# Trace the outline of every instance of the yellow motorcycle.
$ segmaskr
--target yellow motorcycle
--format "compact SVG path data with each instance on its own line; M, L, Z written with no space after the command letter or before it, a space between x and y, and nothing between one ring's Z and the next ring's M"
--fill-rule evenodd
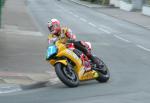
M58 77L63 83L69 87L76 87L78 86L80 81L92 80L94 79L100 82L107 82L109 80L110 76L109 71L107 67L104 63L103 61L96 57L99 60L105 71L102 73L100 72L98 68L96 68L95 64L92 63L87 57L87 56L82 53L81 55L77 55L72 48L73 48L73 44L70 44L70 46L63 44L58 40L56 42L48 45L46 57L47 61L53 66L55 67L55 71Z

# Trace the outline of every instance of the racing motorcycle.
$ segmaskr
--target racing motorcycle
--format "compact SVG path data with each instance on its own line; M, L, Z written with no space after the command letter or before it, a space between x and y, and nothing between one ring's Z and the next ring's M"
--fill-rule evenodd
M46 57L47 61L53 66L54 66L56 74L58 77L66 86L71 87L76 87L78 86L80 81L84 81L91 80L95 79L96 80L103 83L108 81L110 77L109 71L107 67L104 62L97 57L95 56L99 62L103 67L104 72L99 71L99 68L95 67L97 66L91 62L86 55L85 55L80 51L74 48L74 47L73 43L68 43L67 45L62 43L58 40L57 41L53 43L49 43L47 50ZM85 43L88 45L89 45L89 49L91 49L91 44L88 42Z

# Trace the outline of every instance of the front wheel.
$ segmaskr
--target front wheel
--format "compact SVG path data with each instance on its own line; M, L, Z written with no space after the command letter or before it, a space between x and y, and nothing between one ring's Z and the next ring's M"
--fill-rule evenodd
M96 58L99 62L101 66L102 64L102 68L101 69L105 70L102 72L97 69L96 71L98 72L99 76L100 77L96 78L97 81L103 83L107 82L108 81L110 77L110 73L108 68L104 62L97 57Z
M60 63L57 63L55 66L55 71L58 77L63 83L69 87L77 87L79 84L79 80L77 75L74 71L73 69L67 68L68 67Z

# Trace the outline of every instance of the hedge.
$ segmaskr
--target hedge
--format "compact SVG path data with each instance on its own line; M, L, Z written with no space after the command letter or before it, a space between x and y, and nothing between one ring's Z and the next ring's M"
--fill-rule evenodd
M105 5L106 3L106 5L109 4L109 0L80 0L83 1L87 1L93 3Z

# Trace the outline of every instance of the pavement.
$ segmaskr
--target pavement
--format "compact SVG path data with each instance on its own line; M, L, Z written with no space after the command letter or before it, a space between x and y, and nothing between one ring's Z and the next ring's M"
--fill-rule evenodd
M39 29L39 28L35 21L34 21L32 16L31 16L27 7L27 1L25 0L7 0L5 3L4 7L2 10L2 27L0 30L0 51L1 49L0 56L0 93L6 93L23 90L26 89L31 89L45 86L46 83L50 83L52 80L53 82L52 78L56 78L54 71L49 72L45 72L49 69L48 65L48 62L46 66L46 62L44 59L43 54L40 53L46 49L40 48L44 45L45 41L42 46L39 47L41 51L36 53L35 51L31 50L30 52L30 48L34 47L29 43L26 47L28 48L21 47L25 45L26 45L25 42L30 42L34 44L34 40L38 41L40 38L40 41L43 36L43 41L47 40L45 38ZM37 63L36 64L34 59L33 58L32 60L33 56L37 57L41 57L38 59L43 59ZM42 70L40 67L40 64L42 68L46 67L48 68ZM22 57L25 58L26 56L26 59L22 59ZM28 65L24 65L25 62ZM35 64L35 67L31 66ZM21 43L23 45L20 47ZM31 37L29 39L28 35L29 36ZM38 67L40 68L38 70L37 66ZM31 41L33 38L33 42ZM31 45L31 47L27 47ZM30 59L31 57L31 60L27 60Z
M124 21L135 24L141 27L148 29L150 29L150 17L148 16L143 15L141 11L134 11L130 12L122 10L118 8L110 6L103 6L96 4L92 4L89 2L77 0L69 0L77 4L85 6L91 8L93 8L97 11L106 15L111 16Z

